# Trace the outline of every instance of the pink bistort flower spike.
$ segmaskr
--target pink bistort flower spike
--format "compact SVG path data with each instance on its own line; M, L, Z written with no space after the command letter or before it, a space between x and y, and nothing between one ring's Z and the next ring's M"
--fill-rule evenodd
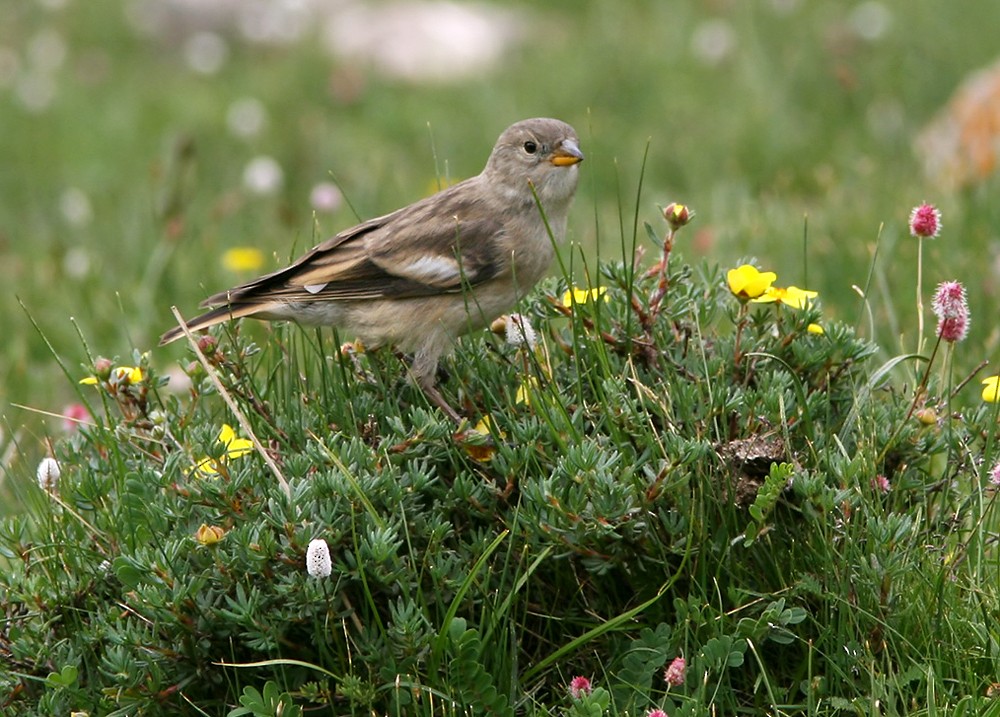
M1000 462L997 462L992 468L989 473L989 478L991 485L997 488L1000 488Z
M909 228L912 236L918 238L935 238L939 235L941 228L941 213L935 206L924 203L912 209L909 220Z
M677 656L670 664L664 672L664 679L667 684L672 687L680 686L684 683L686 672L686 660L681 656Z
M941 283L936 290L931 308L938 320L937 334L942 340L954 342L960 341L967 337L970 319L966 293L964 287L960 282L950 281Z
M576 676L571 681L569 687L570 696L574 699L579 699L584 696L591 694L592 688L589 678L582 676Z
M662 709L658 708L651 710L647 713L646 717L669 717L669 715Z
M891 484L887 477L883 474L877 474L871 481L871 485L873 489L884 494L891 492Z

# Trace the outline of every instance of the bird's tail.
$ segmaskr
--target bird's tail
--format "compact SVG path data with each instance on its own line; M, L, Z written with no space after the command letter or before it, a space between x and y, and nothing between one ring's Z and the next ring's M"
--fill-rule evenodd
M187 322L188 329L192 332L202 330L221 323L261 313L262 307L259 303L249 303L247 304L229 304L215 308L194 318ZM159 344L162 346L182 337L185 333L180 325L166 332L161 336Z

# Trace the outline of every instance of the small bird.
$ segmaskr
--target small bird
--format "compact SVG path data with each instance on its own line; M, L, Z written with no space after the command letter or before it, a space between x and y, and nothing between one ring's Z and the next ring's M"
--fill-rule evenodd
M438 362L459 335L488 326L492 320L511 309L546 272L554 255L553 237L560 242L565 234L568 213L578 182L578 163L584 159L575 130L565 122L547 117L517 121L500 135L482 173L394 212L359 224L321 243L287 267L207 298L201 306L214 308L186 323L192 332L243 316L266 320L291 320L309 326L333 326L356 337L369 349L389 345L412 356L409 375L433 403L457 423L462 419L435 387ZM184 335L180 325L162 335L161 346Z

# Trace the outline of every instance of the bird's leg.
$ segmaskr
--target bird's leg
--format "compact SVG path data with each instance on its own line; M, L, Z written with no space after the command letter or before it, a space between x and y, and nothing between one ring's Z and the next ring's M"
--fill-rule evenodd
M458 425L462 424L463 419L460 415L444 398L436 386L436 379L438 368L437 356L432 354L422 354L418 353L408 360L403 354L396 353L407 367L410 379L414 382L430 401Z
M463 419L450 405L444 398L432 381L418 380L418 384L421 389L430 400L434 404L439 408L458 425L462 424Z

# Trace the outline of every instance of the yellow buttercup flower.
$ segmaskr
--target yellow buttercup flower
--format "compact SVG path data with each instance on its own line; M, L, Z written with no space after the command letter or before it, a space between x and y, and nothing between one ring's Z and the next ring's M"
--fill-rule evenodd
M140 384L143 380L143 374L140 368L127 366L120 366L112 369L109 378L119 384ZM89 376L79 381L79 384L86 385L98 385L99 379L95 376Z
M986 402L993 403L997 401L1000 390L1000 375L994 375L982 381L984 388L982 392L982 400Z
M591 301L595 301L599 298L603 298L607 302L606 287L601 286L590 289L581 289L574 287L564 293L562 300L563 306L568 308L576 304L582 304Z
M755 303L780 303L796 309L802 309L806 307L812 299L818 296L817 292L798 288L794 286L790 286L786 288L774 287L768 287L763 294L751 300Z
M225 423L221 429L217 440L225 446L225 452L218 458L206 458L199 461L193 470L204 476L214 476L219 474L221 466L231 461L241 457L253 451L254 447L252 441L237 436L233 428Z
M261 250L251 247L235 247L224 252L222 256L222 264L227 270L238 273L259 271L263 267L265 260L264 254Z
M238 437L232 427L227 424L223 424L219 434L218 441L222 443L226 446L226 451L225 455L229 458L237 458L253 451L253 443L248 439Z
M807 331L812 334L819 335L825 334L824 328L820 325L816 323L810 323L807 327Z
M762 272L752 265L746 264L735 269L729 270L727 274L728 286L733 294L742 301L756 298L764 294L776 279L776 274L772 272Z

